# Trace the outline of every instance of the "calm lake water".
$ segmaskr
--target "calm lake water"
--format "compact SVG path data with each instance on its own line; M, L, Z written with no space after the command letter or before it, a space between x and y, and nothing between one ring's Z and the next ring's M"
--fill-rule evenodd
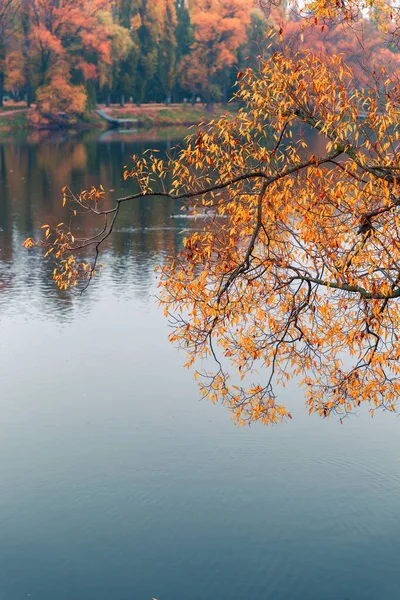
M231 600L388 600L400 598L400 419L387 413L371 419L365 411L344 424L307 417L301 392L293 382L286 392L294 421L270 429L259 425L237 430L225 409L200 401L191 373L183 368L184 358L167 342L168 326L154 299L156 289L155 266L179 247L184 221L169 219L174 206L164 202L140 202L127 207L103 258L106 268L82 298L59 293L49 278L53 266L22 247L23 240L45 222L63 220L59 189L66 184L76 191L101 182L113 198L131 188L121 181L122 168L131 155L152 146L165 152L182 136L182 132L157 134L111 133L3 142L0 151L0 600Z

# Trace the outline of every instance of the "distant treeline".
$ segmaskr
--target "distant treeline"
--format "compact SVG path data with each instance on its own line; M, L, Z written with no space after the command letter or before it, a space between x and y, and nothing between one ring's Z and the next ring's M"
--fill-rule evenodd
M360 47L360 40L351 29L316 27L301 34L299 24L295 19L287 20L284 1L279 9L275 8L267 16L253 0L0 0L0 106L6 94L16 99L26 99L29 105L35 101L41 113L55 114L61 112L80 114L100 103L150 102L193 101L198 97L205 103L228 100L239 71L256 64L258 55L273 51L266 39L267 30L272 26L277 30L285 29L285 40L290 39L294 49L307 47L328 52L350 52L355 70L361 79L366 77L365 56L372 71L373 63L398 66L399 55L384 47L371 22L366 21L362 38L364 47Z
M223 101L229 98L239 65L249 54L256 55L266 43L265 34L270 25L262 11L256 9L251 0L114 0L0 0L0 104L6 94L16 99L26 98L29 104L35 100L42 112L66 111L80 113L97 102L110 103L177 102L194 100L199 96L204 102Z

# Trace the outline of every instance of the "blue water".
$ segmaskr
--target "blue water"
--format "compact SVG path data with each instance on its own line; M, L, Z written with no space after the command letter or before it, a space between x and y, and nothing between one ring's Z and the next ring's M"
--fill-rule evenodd
M168 325L155 301L156 285L154 266L178 247L183 224L170 219L171 205L143 204L128 209L104 257L105 270L83 297L77 299L57 292L50 280L51 265L21 248L22 241L45 221L61 215L59 187L70 182L76 189L98 181L116 193L126 189L120 178L124 157L146 146L146 140L118 136L99 139L95 137L5 142L0 151L0 600L225 600L394 600L400 597L400 461L399 418L386 414L371 419L365 411L342 424L307 417L301 392L293 381L285 392L294 420L276 427L235 428L226 410L201 401L191 373L183 368L184 358L167 342ZM174 141L157 141L161 151Z

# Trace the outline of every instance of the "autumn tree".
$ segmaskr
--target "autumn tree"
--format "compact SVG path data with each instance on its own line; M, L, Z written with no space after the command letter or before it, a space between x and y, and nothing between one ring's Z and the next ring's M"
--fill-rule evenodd
M385 42L376 22L360 16L357 22L351 25L330 23L312 27L306 27L301 19L281 21L283 32L287 41L294 47L301 45L306 47L315 54L338 55L343 57L347 65L351 67L354 75L355 85L361 87L366 84L371 84L371 74L384 65L387 71L393 72L400 66L400 55L396 47ZM274 10L270 15L274 17Z
M109 9L109 2L105 0L67 0L61 3L50 0L24 0L22 9L26 25L25 41L29 48L29 59L31 70L35 79L34 84L37 89L37 103L41 112L50 114L59 111L75 113L81 113L85 110L86 94L84 86L85 81L98 77L98 60L105 62L110 61L110 33L100 15Z
M305 0L300 2L296 0L255 0L256 4L269 16L275 9L285 16L286 20L294 19L303 21L303 25L334 26L338 24L344 24L350 27L356 25L365 18L377 24L380 32L378 37L384 37L386 41L398 46L400 41L400 7L397 3L386 0Z
M192 93L201 95L210 108L213 101L221 100L223 96L226 69L236 63L238 48L246 41L246 29L250 22L250 7L247 0L190 0L189 5L194 34L194 41L191 54L186 59L183 65L184 79L184 84Z

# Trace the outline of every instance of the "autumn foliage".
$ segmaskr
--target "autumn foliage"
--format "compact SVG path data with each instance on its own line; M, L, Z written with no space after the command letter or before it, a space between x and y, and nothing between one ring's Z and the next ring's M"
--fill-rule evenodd
M220 99L221 88L217 79L223 75L227 68L235 64L237 60L237 50L245 43L251 14L247 0L192 0L191 7L191 20L194 31L194 41L191 53L186 58L181 67L184 77L184 84L189 90L202 95L209 103L214 99Z

